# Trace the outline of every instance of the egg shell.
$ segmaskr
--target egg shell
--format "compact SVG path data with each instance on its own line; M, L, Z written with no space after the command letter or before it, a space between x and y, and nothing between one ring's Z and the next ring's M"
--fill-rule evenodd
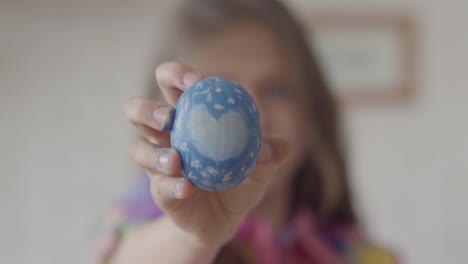
M261 130L258 109L251 95L239 84L229 79L222 77L209 77L196 82L186 91L182 95L177 102L171 134L171 145L181 154L183 175L195 185L205 190L212 191L222 191L237 186L247 177L255 165L259 154L261 138Z

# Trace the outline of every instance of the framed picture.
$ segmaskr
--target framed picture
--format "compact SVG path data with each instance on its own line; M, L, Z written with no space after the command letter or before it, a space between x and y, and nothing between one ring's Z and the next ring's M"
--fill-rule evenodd
M345 104L380 104L406 102L415 92L416 69L415 36L414 27L410 16L390 14L333 14L316 13L304 15L305 26L310 42L324 69L324 74L341 101Z

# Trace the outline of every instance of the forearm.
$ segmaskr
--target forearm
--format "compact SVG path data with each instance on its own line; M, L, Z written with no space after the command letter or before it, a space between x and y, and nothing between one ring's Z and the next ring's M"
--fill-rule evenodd
M203 245L190 238L173 224L170 220L163 216L159 219L147 224L134 229L124 236L121 242L110 261L111 264L122 264L139 263L143 264L166 263L182 264L189 263L212 263L222 245Z

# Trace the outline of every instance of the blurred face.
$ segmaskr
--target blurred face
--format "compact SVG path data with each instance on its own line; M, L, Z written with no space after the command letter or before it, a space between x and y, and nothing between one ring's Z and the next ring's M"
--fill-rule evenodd
M304 109L306 104L305 100L304 85L298 63L295 63L278 41L277 36L264 25L251 21L245 21L232 26L220 34L206 40L196 48L187 63L199 70L206 76L224 76L232 79L242 84L254 98L259 108L263 136L279 136L287 140L289 144L290 154L288 158L273 177L269 192L271 194L289 187L294 174L304 159L309 138L308 123Z

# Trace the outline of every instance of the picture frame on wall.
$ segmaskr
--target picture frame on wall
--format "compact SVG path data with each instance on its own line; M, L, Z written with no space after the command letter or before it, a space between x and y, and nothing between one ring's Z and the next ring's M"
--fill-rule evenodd
M414 26L410 16L395 14L375 14L313 13L304 16L305 29L313 50L321 63L326 77L341 102L347 105L371 105L407 102L415 94L416 69L415 34Z

